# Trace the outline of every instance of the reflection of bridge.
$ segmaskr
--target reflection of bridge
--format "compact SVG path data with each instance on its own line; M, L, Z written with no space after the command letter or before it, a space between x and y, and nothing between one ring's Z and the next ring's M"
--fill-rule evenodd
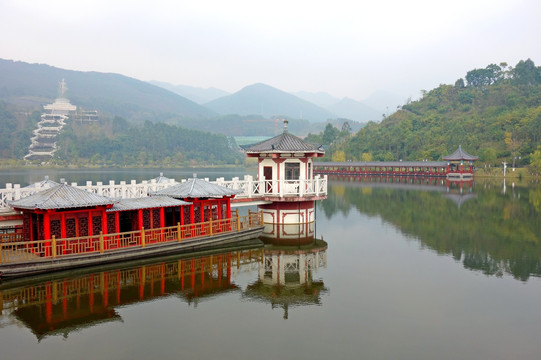
M477 197L473 192L473 179L465 180L455 180L447 178L435 177L413 177L391 176L378 176L374 175L366 176L342 175L332 175L328 177L329 184L337 183L338 180L341 185L347 186L349 184L356 186L374 188L382 188L406 190L432 191L444 193L445 197L456 203L458 207L468 200Z

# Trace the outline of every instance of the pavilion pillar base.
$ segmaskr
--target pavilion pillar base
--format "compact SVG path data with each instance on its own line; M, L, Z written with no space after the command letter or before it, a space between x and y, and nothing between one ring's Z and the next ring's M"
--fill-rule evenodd
M258 206L259 210L263 213L264 230L260 238L264 243L278 245L305 245L313 243L315 234L315 212L314 201L297 201L293 202L278 202Z

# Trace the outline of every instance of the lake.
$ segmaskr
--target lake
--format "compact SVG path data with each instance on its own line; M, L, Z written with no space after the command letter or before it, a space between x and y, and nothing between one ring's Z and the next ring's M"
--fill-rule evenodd
M464 184L433 180L345 178L329 180L329 198L316 204L316 240L312 245L287 247L251 245L212 252L64 273L21 281L0 283L0 293L3 300L0 321L0 350L2 359L95 359L179 359L501 359L540 359L541 314L539 302L541 298L541 185L495 181L479 181ZM147 180L159 175L160 170L83 170L48 172L53 181L62 176L69 181ZM0 183L11 182L23 185L42 179L46 171L36 172L0 172ZM199 177L254 175L255 169L197 170ZM176 178L192 176L193 169L165 169L164 176Z

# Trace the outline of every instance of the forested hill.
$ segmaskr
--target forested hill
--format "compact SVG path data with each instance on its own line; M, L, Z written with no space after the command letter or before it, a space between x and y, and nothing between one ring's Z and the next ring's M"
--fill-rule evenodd
M94 72L71 71L42 64L33 64L0 59L0 98L8 103L32 105L37 109L42 105L50 102L59 96L57 92L59 82L64 78L68 87L68 97L72 103L84 108L127 118L136 121L150 120L155 121L163 121L172 116L194 118L207 117L216 115L213 111L183 97L157 86L118 74Z
M238 164L244 160L244 154L239 151L234 139L222 135L187 129L163 123L152 123L148 121L140 126L130 125L124 118L116 117L110 123L100 126L96 124L90 126L74 122L60 135L59 148L52 161L53 164L87 166L184 166Z
M501 161L515 158L518 163L529 164L531 155L541 144L541 67L536 67L533 61L529 59L511 67L504 63L498 65L492 64L483 69L475 69L467 73L464 79L458 79L454 85L442 85L424 94L420 100L406 104L399 110L379 123L371 122L352 137L341 144L336 146L336 150L343 150L347 159L358 160L369 158L376 160L437 160L451 153L460 145L468 152L479 156L482 162L494 164Z

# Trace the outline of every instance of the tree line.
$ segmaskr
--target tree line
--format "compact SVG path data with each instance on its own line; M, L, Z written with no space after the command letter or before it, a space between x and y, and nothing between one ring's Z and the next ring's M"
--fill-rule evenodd
M464 79L458 79L454 85L442 85L428 92L423 91L421 99L406 103L393 114L383 119L380 123L370 122L358 132L344 140L329 143L329 154L343 154L343 158L354 161L369 160L387 161L410 160L438 160L456 150L460 144L467 152L479 156L481 162L487 164L499 164L503 161L512 162L518 165L530 165L534 172L541 173L541 67L537 67L531 59L518 62L513 68L505 63L491 64L483 69L475 69L468 72Z
M180 166L240 164L245 157L239 150L234 139L226 136L187 129L173 125L162 123L154 123L147 121L140 126L131 124L121 117L115 117L108 124L92 125L72 123L59 135L59 150L55 153L54 162L61 165L73 164L80 165L137 166Z

